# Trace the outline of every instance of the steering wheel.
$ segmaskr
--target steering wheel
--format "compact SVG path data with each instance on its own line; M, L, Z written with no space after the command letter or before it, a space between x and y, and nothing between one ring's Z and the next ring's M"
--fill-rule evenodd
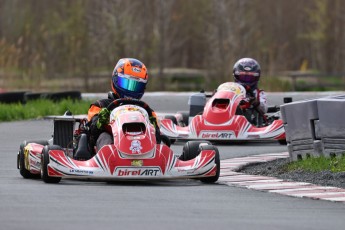
M154 116L153 115L153 111L148 105L148 104L140 100L132 99L117 99L113 101L107 106L107 109L110 111L117 107L121 105L131 104L132 105L136 105L141 107L145 109L150 117Z

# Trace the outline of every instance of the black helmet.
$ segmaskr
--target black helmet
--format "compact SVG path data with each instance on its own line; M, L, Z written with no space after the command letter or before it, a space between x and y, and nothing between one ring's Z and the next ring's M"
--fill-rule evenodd
M253 90L257 88L257 85L260 78L261 69L259 63L255 60L251 58L242 58L236 62L233 68L233 74L235 81L235 82L239 83L244 86L248 86Z

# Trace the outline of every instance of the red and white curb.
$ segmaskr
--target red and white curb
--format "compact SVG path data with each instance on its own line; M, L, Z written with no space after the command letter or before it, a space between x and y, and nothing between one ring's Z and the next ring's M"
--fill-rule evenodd
M221 167L218 183L239 187L279 194L296 197L304 198L308 198L320 200L325 200L345 203L345 189L333 187L320 186L308 183L300 182L292 182L272 177L253 175L247 175L242 173L236 172L245 166L251 164L251 163L266 162L281 158L285 158L289 157L288 151L283 153L276 153L255 155L246 157L221 160Z

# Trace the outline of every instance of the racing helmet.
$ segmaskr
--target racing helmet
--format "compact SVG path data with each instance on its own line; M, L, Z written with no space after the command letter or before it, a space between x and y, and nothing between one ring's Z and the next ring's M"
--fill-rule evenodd
M144 93L148 79L148 74L146 66L140 61L136 59L132 58L122 58L116 64L112 74L111 86L114 93L120 98L124 98L141 99Z
M233 74L235 82L236 82L244 86L244 87L248 86L253 90L257 88L258 82L260 78L261 70L259 63L255 60L251 58L242 58L237 61L234 65L233 70Z

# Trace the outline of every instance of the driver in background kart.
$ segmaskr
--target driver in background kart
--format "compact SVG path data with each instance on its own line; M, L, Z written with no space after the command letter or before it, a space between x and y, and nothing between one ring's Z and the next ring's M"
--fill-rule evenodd
M93 151L95 145L97 151L105 145L112 144L113 142L113 137L111 134L110 126L108 126L110 114L110 112L107 108L110 103L115 100L118 99L140 100L144 94L148 78L148 72L146 66L139 60L132 58L122 58L116 64L112 74L111 86L112 90L108 94L108 98L99 100L91 104L88 113L89 137L89 144ZM157 118L157 114L153 113L153 117L150 118L151 123L155 126L157 143L160 143L160 136Z
M258 88L258 84L261 74L261 69L259 63L255 60L251 58L241 58L234 64L233 71L234 81L242 85L246 89L247 97L244 101L241 102L241 108L243 113L246 117L252 124L261 126L265 121L266 117L265 115L268 109L267 97L265 92Z

